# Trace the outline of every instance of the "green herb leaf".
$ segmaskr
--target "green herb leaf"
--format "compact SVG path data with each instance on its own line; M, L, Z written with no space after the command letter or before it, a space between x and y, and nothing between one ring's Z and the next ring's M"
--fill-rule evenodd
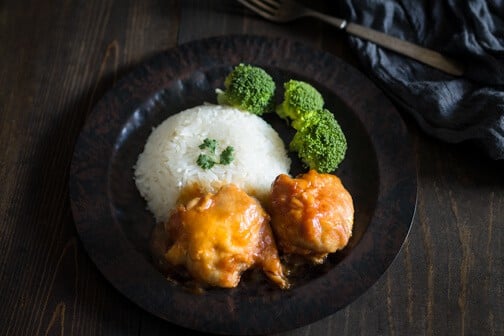
M229 146L225 148L220 155L220 164L227 165L231 163L234 159L234 148L231 146Z
M208 154L200 154L197 159L196 163L203 169L207 170L212 168L216 164L220 164L227 165L234 160L234 148L231 146L226 147L221 153L217 162L216 150L218 145L217 140L213 139L205 138L203 143L199 145L199 149L206 150Z
M200 154L197 159L197 165L206 170L212 168L215 164L216 163L214 159L213 159L209 156L205 154Z
M199 148L202 149L208 149L213 155L216 151L217 143L217 140L213 139L206 138L200 146L199 144Z

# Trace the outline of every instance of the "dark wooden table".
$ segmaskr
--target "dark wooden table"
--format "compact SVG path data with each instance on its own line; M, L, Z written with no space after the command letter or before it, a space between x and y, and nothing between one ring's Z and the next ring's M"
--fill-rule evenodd
M271 24L251 15L232 1L123 0L117 1L3 0L0 4L0 316L0 335L201 335L165 322L143 311L117 292L104 278L88 257L77 235L71 211L68 189L69 169L75 142L86 117L93 106L118 78L156 53L189 41L210 36L243 33L294 38L332 53L357 66L342 34L327 26L313 21L302 21L286 25ZM471 147L445 144L426 137L407 116L406 122L413 136L418 175L418 204L411 231L400 253L389 269L371 289L344 309L318 322L281 335L504 335L504 163L490 160ZM324 8L325 1L318 1L314 5Z

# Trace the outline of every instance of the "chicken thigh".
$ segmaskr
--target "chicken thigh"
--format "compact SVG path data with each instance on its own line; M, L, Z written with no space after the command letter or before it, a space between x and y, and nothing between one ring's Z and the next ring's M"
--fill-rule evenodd
M276 246L269 223L270 217L264 210L259 202L234 185L224 185L217 193L208 193L192 199L186 203L178 206L165 225L166 233L172 242L164 256L170 265L177 266L183 266L194 279L201 283L209 285L228 288L237 286L244 271L252 267L260 267L271 280L282 288L288 287L280 262Z
M328 253L332 253L345 247L352 234L354 211L352 197L342 184L339 178L330 174L321 174L311 169L309 172L296 178L283 174L279 175L273 183L271 201L271 224L277 240L278 248L286 254L302 255L316 263L322 263Z

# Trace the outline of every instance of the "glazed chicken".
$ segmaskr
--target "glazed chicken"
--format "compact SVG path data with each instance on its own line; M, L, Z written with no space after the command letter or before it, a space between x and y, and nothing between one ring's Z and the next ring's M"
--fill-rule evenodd
M354 211L352 197L342 184L339 178L330 174L321 174L311 169L309 172L296 178L283 174L279 175L273 183L271 201L271 225L277 239L278 248L286 254L302 255L315 263L321 263L327 255L341 249L346 246L352 234Z
M183 266L193 278L201 283L213 286L229 288L237 286L244 271L252 267L260 267L271 280L282 288L287 288L288 284L284 275L269 223L270 218L256 199L249 196L235 185L231 184L223 186L217 193L208 193L194 198L183 204L178 206L165 225L165 229L172 242L165 254L167 262L174 266Z

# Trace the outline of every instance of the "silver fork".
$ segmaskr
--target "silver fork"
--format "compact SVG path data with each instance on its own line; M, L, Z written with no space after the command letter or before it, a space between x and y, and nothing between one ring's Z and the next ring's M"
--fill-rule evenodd
M295 20L304 17L313 17L321 20L349 33L350 34L372 42L383 47L414 59L423 63L452 75L459 76L463 75L463 67L452 60L433 50L428 49L401 39L392 36L357 24L347 22L346 20L334 17L312 10L301 5L292 0L236 0L240 3L264 18L276 22L283 23Z

